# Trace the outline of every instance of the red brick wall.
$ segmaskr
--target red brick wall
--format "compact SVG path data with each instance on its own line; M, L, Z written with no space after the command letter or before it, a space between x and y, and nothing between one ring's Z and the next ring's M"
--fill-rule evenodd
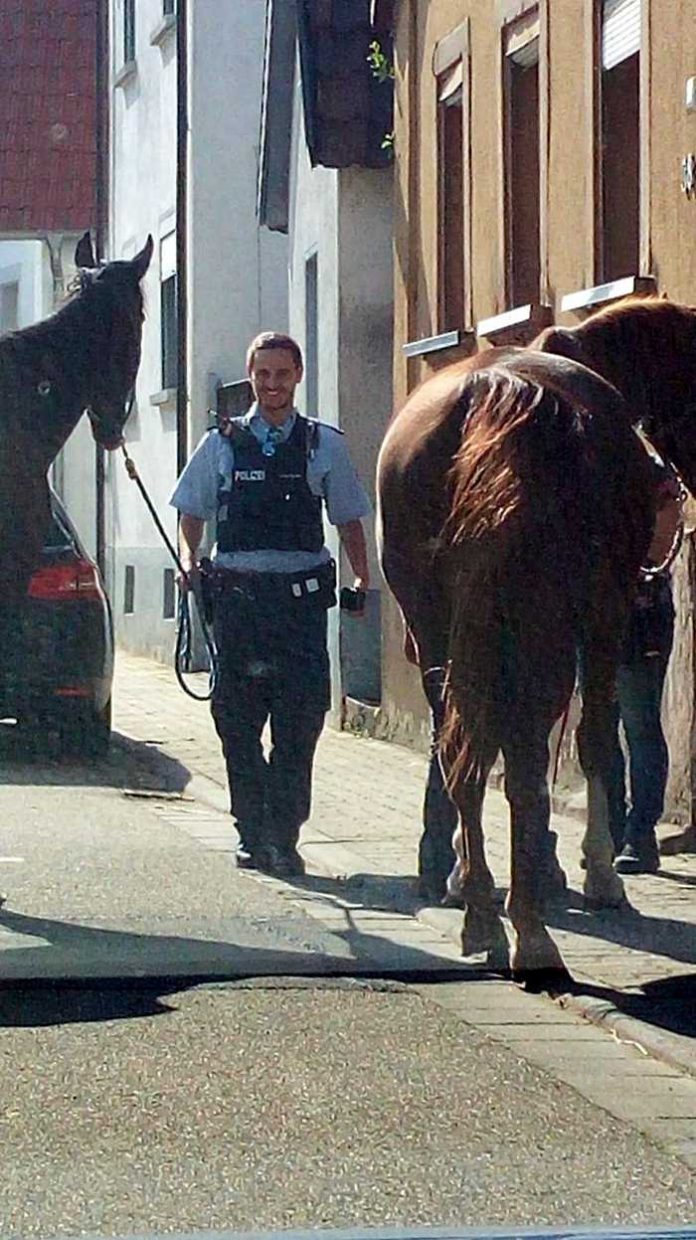
M34 234L49 231L79 231L96 223L96 41L98 0L0 0L0 233Z

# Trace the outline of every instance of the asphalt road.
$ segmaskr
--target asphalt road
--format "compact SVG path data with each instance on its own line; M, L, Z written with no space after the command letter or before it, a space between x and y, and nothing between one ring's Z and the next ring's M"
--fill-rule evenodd
M0 884L9 895L0 915L0 965L7 980L0 987L0 1137L4 1157L0 1188L0 1234L5 1237L143 1234L164 1231L404 1224L493 1225L691 1223L694 1217L694 1179L685 1166L545 1072L402 984L363 980L272 977L270 973L317 972L328 955L348 970L362 943L323 929L271 886L235 872L229 857L180 829L162 813L163 803L125 794L158 788L131 757L121 754L92 771L39 760L23 763L0 736L4 781L0 789ZM228 980L195 984L185 974L217 971Z

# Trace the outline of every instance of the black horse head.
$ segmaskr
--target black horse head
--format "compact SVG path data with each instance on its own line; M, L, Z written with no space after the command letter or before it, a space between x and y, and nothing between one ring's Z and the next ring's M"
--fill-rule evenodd
M133 259L97 264L94 257L90 236L87 232L76 246L75 261L78 271L74 301L80 303L86 322L90 324L95 353L93 364L85 372L86 383L85 406L96 442L105 449L115 449L122 441L122 432L131 407L136 377L140 361L142 328L144 315L141 282L148 268L153 253L153 238L149 235L143 248Z

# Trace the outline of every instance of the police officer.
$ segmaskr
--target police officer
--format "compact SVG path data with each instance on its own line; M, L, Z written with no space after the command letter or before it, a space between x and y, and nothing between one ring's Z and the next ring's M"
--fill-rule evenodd
M170 502L180 513L180 554L185 569L195 571L206 520L216 518L216 545L213 555L214 632L219 653L219 677L211 708L226 760L232 811L238 831L237 864L289 877L305 873L297 845L301 827L310 815L312 761L330 701L330 678L327 645L327 609L335 604L335 567L324 541L323 508L337 530L355 576L355 599L370 585L362 519L370 512L369 501L355 473L340 431L302 416L294 406L295 390L303 375L302 353L294 339L278 333L262 333L250 343L246 365L256 400L247 414L205 434L179 479ZM261 735L270 720L270 755L264 755Z

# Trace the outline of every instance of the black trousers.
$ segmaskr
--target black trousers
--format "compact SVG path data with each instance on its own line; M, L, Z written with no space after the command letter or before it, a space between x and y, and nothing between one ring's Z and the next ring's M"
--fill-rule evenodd
M219 678L211 709L226 761L231 807L242 842L253 852L270 843L281 847L296 846L301 827L310 815L312 770L315 751L330 701L330 681L327 645L327 611L311 596L294 597L289 583L279 575L255 575L247 582L241 574L220 573L216 584L215 634L219 655ZM267 757L264 752L261 733L270 721L271 747Z

